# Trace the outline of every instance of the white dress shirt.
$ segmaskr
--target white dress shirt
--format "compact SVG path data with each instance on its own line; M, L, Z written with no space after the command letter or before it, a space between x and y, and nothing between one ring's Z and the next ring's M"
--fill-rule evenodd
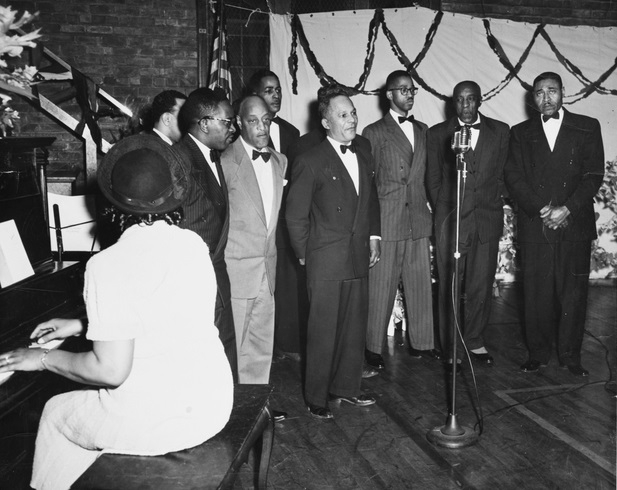
M250 145L241 137L239 137L248 155L249 159L252 163L258 184L267 225L269 227L272 212L274 196L274 189L272 165L272 158L266 163L262 157L260 157L255 160L252 159L253 150L264 152L268 152L267 147L259 150Z
M210 152L212 150L202 143L189 133L189 135L195 142L202 153L207 162L215 176L219 185L221 184L217 169L215 163L211 161Z
M342 144L328 136L327 138L343 162L344 165L353 182L357 194L359 194L359 173L357 155L353 152L347 151L343 154L340 148Z
M560 117L557 119L550 118L545 123L542 119L542 124L544 132L552 152L561 126L562 125L564 113L563 108L560 108L558 112ZM539 116L542 118L542 115Z
M412 149L415 148L415 141L413 125L410 121L404 121L401 123L398 118L402 116L391 109L390 108L390 113L401 129L404 133L411 144L412 145Z

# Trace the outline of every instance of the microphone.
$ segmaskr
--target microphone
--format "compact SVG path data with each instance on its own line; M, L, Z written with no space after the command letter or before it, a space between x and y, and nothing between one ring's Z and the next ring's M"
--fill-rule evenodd
M468 126L464 126L459 130L455 132L452 137L451 147L454 152L458 155L468 152L470 148L470 129Z

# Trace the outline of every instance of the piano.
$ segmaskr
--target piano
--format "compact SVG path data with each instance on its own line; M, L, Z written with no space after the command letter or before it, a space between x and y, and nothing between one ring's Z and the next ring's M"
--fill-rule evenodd
M85 262L54 262L49 239L49 227L44 205L46 192L40 173L46 162L41 160L41 147L50 143L49 139L34 138L28 141L10 141L0 141L0 222L14 219L35 274L18 282L0 288L0 353L30 345L29 335L38 323L56 317L73 318L86 316L82 293ZM29 489L35 439L41 413L46 401L55 394L79 388L77 384L57 375L44 371L32 372L16 372L0 383L0 489ZM60 348L80 350L88 347L83 338L66 339Z

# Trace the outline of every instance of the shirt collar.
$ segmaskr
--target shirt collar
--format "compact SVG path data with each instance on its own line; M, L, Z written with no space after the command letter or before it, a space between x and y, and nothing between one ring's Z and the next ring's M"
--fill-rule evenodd
M170 145L173 145L173 141L166 135L162 133L162 132L155 128L153 128L153 132L155 133L162 139L167 143Z

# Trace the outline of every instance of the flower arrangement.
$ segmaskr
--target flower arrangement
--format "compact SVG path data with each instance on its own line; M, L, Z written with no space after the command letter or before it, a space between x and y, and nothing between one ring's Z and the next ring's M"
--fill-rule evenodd
M598 238L592 242L591 265L590 269L592 273L598 273L607 278L617 278L617 251L607 251L605 246L609 245L613 250L617 250L617 159L615 160L606 162L603 183L596 196L596 202L601 211L596 213L596 217ZM609 217L605 220L601 220L601 213Z
M39 29L25 34L17 34L9 35L10 32L14 32L35 19L37 14L30 14L27 10L19 17L17 12L8 7L0 6L0 136L7 136L14 127L14 122L20 118L18 112L12 109L9 104L11 97L6 93L16 93L30 97L29 87L35 79L37 71L35 67L27 66L10 69L5 57L20 57L25 47L35 47L35 40L40 37Z

